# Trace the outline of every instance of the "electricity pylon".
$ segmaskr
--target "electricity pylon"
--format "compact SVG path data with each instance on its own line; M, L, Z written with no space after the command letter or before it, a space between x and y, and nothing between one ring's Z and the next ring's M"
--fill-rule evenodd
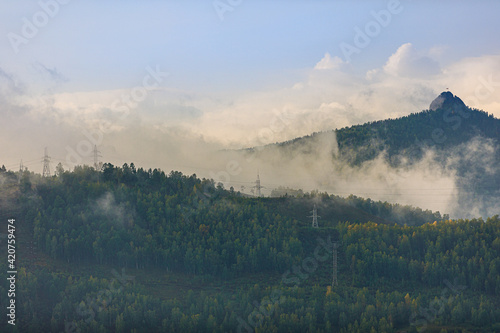
M48 155L48 151L46 146L45 148L43 160L43 168L42 177L49 177L51 176L50 167L50 158Z
M308 217L312 217L312 226L313 228L317 228L319 227L318 222L318 217L321 217L317 215L317 208L315 203L314 206L312 213L313 215Z

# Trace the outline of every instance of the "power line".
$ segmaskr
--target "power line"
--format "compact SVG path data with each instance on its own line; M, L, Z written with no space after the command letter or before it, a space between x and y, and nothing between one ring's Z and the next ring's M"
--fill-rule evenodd
M23 162L23 164L24 166L29 165L33 165L39 163L40 159L38 158L36 159ZM17 163L15 164L5 165L6 169L11 169L17 166L18 165Z

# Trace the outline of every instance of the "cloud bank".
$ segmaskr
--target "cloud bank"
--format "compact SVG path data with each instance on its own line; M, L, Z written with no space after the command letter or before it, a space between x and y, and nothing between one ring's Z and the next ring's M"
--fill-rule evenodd
M428 108L430 102L441 92L448 88L470 106L483 109L500 118L500 55L486 55L461 59L444 67L439 61L450 51L443 45L427 50L419 50L410 43L404 43L375 68L361 73L349 63L327 53L309 68L302 71L302 79L276 88L259 91L212 93L179 90L167 83L147 91L147 96L125 112L116 101L122 101L124 95L130 95L133 87L102 91L64 92L63 87L68 78L56 68L37 63L32 69L38 79L34 85L0 67L0 83L2 163L15 171L21 158L31 170L40 171L43 148L48 146L54 168L59 161L68 169L68 146L75 151L82 147L81 163L93 164L91 149L95 142L105 161L120 165L128 161L147 168L159 167L167 171L174 169L204 177L229 175L233 185L250 187L258 169L271 175L273 185L329 188L343 194L351 192L367 195L374 192L379 199L394 198L416 205L446 211L452 199L445 199L433 204L422 193L420 201L415 195L406 201L404 192L415 188L414 179L427 189L449 188L445 198L452 198L456 189L453 185L454 175L430 165L412 171L392 170L378 159L358 170L342 170L334 163L328 166L300 156L290 160L290 168L280 167L280 174L272 172L276 156L267 156L252 161L227 153L221 155L220 150L257 146L284 141L309 134L382 119L399 117ZM335 151L334 137L323 142L327 151ZM329 155L318 151L318 162ZM232 164L233 159L239 163L236 167Z

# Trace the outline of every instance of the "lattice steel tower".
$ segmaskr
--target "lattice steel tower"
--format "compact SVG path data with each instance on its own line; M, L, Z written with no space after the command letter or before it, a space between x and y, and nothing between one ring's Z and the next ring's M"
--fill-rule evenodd
M21 158L19 170L18 183L20 184L23 172L24 172L24 168L23 163Z
M261 186L260 177L259 178L259 173L258 171L257 178L257 179L255 183L256 184L253 188L257 189L256 190L256 195L257 197L261 197L261 189L265 187Z
M317 215L317 208L315 203L313 209L312 213L313 215L308 217L312 217L312 226L313 228L317 228L319 227L318 222L318 217L321 217Z
M98 158L103 156L99 153L101 152L97 150L97 146L95 144L94 147L93 151L94 161L94 167L96 171L100 171L101 167L101 165Z
M43 168L42 177L49 177L51 176L50 167L50 158L48 155L48 151L46 146L45 149L43 160Z

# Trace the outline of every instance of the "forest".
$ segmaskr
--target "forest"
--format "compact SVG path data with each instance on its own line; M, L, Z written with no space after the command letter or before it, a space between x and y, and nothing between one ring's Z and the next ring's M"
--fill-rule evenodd
M210 180L175 172L137 168L133 163L116 166L106 162L101 172L83 165L67 172L60 165L54 177L42 178L27 171L20 175L2 168L2 191L10 192L17 204L1 214L15 214L18 221L19 270L17 284L18 324L14 328L2 321L1 330L7 332L361 332L500 332L500 220L498 215L483 219L451 220L446 214L350 196L346 198L317 192L270 198L247 197ZM332 285L333 242L338 242L338 285ZM308 212L316 205L322 217L318 228L312 228ZM8 285L6 280L0 287L0 294L7 295ZM8 298L1 297L1 306L7 307ZM7 271L6 260L0 262L1 270Z
M457 199L459 206L456 213L461 216L476 217L469 213L476 207L480 216L497 214L500 200L500 170L497 166L500 161L500 119L485 111L467 107L457 96L449 99L440 108L423 110L398 118L373 121L362 124L340 128L331 131L314 133L310 135L283 142L245 150L246 154L258 154L268 149L277 149L285 155L293 158L297 154L307 154L314 150L309 147L319 144L322 135L335 134L337 151L332 152L332 159L336 159L338 165L358 168L378 158L382 159L389 165L400 170L412 169L422 162L432 162L434 167L455 176L458 189Z

